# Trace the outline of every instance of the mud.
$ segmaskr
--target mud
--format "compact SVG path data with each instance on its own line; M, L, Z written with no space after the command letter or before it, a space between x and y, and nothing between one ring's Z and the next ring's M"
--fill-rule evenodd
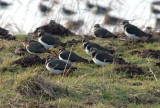
M28 67L39 64L44 64L45 62L45 58L42 59L38 56L26 56L28 57L23 57L17 60L12 63L13 64L21 65L23 67Z
M34 32L35 35L37 35L37 31L40 29L42 29L46 32L53 35L64 36L75 36L75 33L72 32L68 29L67 29L61 25L55 22L54 24L49 24L41 26L37 28L36 29Z
M144 58L151 57L156 59L160 59L160 50L155 50L150 49L141 51L135 50L130 53L132 54L135 55L133 54L138 54L140 56Z
M15 56L16 55L18 55L22 56L26 54L28 52L24 49L19 47L16 47L14 51Z
M134 65L122 65L120 66L115 68L114 70L119 74L119 73L126 74L127 77L132 78L135 76L133 75L142 75L146 73L142 70L143 69Z
M66 45L69 46L76 45L82 42L79 40L71 39L73 40L70 40L63 44L66 46Z
M41 77L36 75L37 76L31 77L30 77L21 82L16 89L21 95L27 96L31 98L38 98L36 97L43 98L45 100L53 100L64 97L66 97L71 93L68 90L68 88L61 85L62 84L58 84L55 82L53 83Z

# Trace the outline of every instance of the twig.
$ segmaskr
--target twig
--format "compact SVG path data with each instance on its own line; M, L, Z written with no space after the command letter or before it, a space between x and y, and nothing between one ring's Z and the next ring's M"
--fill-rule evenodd
M153 72L151 68L149 68L149 70L153 75L156 81L158 81L156 76L154 72Z

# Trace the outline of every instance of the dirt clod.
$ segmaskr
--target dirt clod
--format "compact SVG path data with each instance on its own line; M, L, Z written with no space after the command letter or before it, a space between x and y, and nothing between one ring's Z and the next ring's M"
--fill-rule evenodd
M55 100L56 99L63 97L66 97L68 95L69 91L66 91L66 88L61 87L61 84L57 84L56 82L53 83L45 79L40 76L34 75L36 76L30 77L29 77L20 83L18 87L16 89L21 95L30 96L28 97L35 98L40 97L46 100L51 99Z
M63 44L70 46L75 45L76 45L82 42L79 40L71 39L73 40L70 40Z
M26 56L28 57L23 57L13 62L13 64L21 65L23 67L28 67L39 64L44 64L45 63L45 59L42 59L38 56Z
M141 51L135 50L130 53L132 54L139 54L137 55L144 57L142 58L150 57L158 59L160 59L160 50L155 50L150 49Z
M39 27L35 29L37 30L34 31L35 34L37 34L37 31L40 29L42 29L46 32L53 35L64 36L73 36L76 34L72 32L68 29L67 29L60 24L59 24L55 22L51 24L50 23Z
M122 65L120 66L115 68L114 70L118 73L126 74L127 77L132 78L135 76L133 75L142 75L146 73L142 70L143 69L134 65Z

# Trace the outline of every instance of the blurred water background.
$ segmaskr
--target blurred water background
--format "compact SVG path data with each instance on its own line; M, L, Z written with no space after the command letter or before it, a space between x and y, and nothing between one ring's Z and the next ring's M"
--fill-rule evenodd
M93 25L96 23L103 24L104 19L105 15L96 15L87 9L86 4L87 0L58 0L59 4L55 3L55 1L53 0L6 0L4 1L11 4L9 7L0 9L0 26L6 29L10 30L11 33L25 33L32 32L36 29L35 28L48 23L51 19L55 20L58 23L63 24L70 20L84 20L84 24L81 29L78 30L77 33L88 33L92 32ZM150 26L154 27L155 19L156 16L151 13L150 5L153 0L90 0L90 3L97 4L106 7L111 6L112 10L107 14L121 18L127 19L129 20L133 20L133 22L132 23L140 27L145 26ZM38 7L40 3L44 4L49 7L51 7L51 12L44 16L41 12L40 12ZM69 16L68 16L63 13L62 12L62 8L65 7L72 10L76 12L76 14ZM113 32L114 26L104 25L102 25Z

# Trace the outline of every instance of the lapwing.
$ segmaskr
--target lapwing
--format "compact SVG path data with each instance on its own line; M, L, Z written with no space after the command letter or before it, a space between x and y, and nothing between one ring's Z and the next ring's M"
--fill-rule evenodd
M103 39L108 38L116 36L115 35L106 29L100 26L100 24L95 24L94 27L94 35L96 38Z
M64 7L63 6L62 11L64 14L69 16L74 14L77 13L73 11Z
M64 27L70 30L74 30L75 31L79 29L83 26L84 22L83 20L80 20L76 21L68 21L68 22L64 24Z
M117 25L121 23L123 20L124 22L124 19L114 16L112 16L108 14L105 15L104 24L111 25Z
M48 53L50 53L50 50L48 50L40 43L36 41L32 40L28 41L30 42L25 41L24 43L23 41L23 45L27 48L25 49L31 54L35 55L47 52Z
M114 57L106 52L97 50L96 48L91 48L90 50L92 54L92 60L93 60L95 64L102 66L104 66L113 62L115 59Z
M125 20L121 23L124 27L124 32L129 38L134 39L138 39L142 37L147 37L149 40L152 36L144 32L137 27L131 24L130 24L128 20Z
M154 1L150 4L153 5L160 5L160 1Z
M11 4L4 1L0 0L0 8L7 8L10 4L11 6Z
M95 7L95 5L90 3L88 0L86 3L87 8L91 9Z
M106 14L110 11L111 11L111 8L109 7L104 7L97 5L95 5L92 9L91 11L95 14L101 15Z
M99 50L105 51L111 54L112 54L116 51L112 50L109 50L111 49L105 48L103 47L98 44L91 42L87 41L89 40L83 39L82 42L85 49L85 52L89 55L91 55L90 48L95 48Z
M60 54L59 52L59 59L65 62L72 64L76 62L81 62L88 63L88 60L83 58L79 56L73 52L68 50L66 50L63 48L59 49Z
M53 48L57 46L58 44L59 46L62 45L63 47L63 43L58 40L59 39L54 38L51 34L47 33L42 29L39 29L38 32L38 37L39 35L38 41L46 48Z
M41 3L40 2L39 7L40 12L43 12L41 13L46 14L50 12L51 10L51 8L50 8L45 5Z
M71 64L67 64L67 63L52 56L48 56L46 60L46 66L47 70L55 74L60 74L64 72L65 70L69 71L67 70L75 70L76 69L74 66L73 68Z

